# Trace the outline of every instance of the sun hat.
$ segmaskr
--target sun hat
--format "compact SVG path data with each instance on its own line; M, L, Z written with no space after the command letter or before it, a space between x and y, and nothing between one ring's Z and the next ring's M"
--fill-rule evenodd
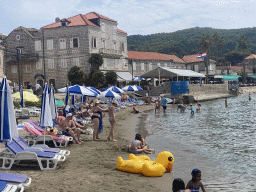
M118 102L116 100L111 103L114 104L118 105Z
M96 104L102 103L101 102L101 101L97 99L93 102Z
M67 117L72 116L72 113L69 113L66 115Z

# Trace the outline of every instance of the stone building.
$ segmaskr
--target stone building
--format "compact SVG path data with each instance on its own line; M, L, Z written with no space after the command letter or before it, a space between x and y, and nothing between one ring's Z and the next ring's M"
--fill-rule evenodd
M206 74L206 70L203 58L195 58L199 55L197 54L193 54L195 55L185 55L182 59L185 61L186 69L192 70L199 73ZM210 64L208 69L209 75L215 75L216 73L216 63L215 61L210 59Z
M128 51L128 63L129 71L132 73L133 77L137 77L159 66L164 67L175 68L180 69L184 69L186 68L185 63L183 60L174 55L160 54L162 53L152 52L146 52L132 51Z
M6 46L7 50L6 59L6 67L8 71L7 75L10 80L18 82L18 68L20 69L20 83L26 86L29 83L33 85L37 83L42 85L44 81L52 84L57 88L63 87L68 83L67 74L69 70L72 66L80 66L86 73L90 72L91 67L88 62L91 53L100 53L103 57L104 63L101 67L100 70L128 71L127 62L127 36L126 32L122 31L117 28L117 21L113 20L94 12L83 15L81 14L65 19L56 18L54 23L43 27L39 30L20 27L11 32L6 39ZM19 63L19 67L18 67L17 54L20 55Z
M245 65L246 68L250 70L251 70L253 75L256 75L256 54L252 54L247 57L241 62L241 66Z

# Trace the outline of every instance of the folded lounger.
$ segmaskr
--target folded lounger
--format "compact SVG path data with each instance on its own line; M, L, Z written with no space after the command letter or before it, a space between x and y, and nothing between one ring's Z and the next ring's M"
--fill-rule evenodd
M15 191L23 192L25 187L29 186L31 183L31 178L26 177L28 176L18 174L6 173L0 172L0 191L7 192L17 192Z
M66 157L66 156L61 155L57 155L53 153L45 152L39 151L41 150L35 151L30 151L30 149L23 150L16 142L12 141L6 143L6 147L5 150L1 151L0 157L0 161L2 159L3 162L1 168L4 169L11 169L11 168L14 163L18 163L22 160L32 160L37 161L39 165L41 170L55 170L56 166L57 166L58 162L65 161ZM44 165L43 164L44 160L46 162L46 166Z
M28 144L32 143L32 145L36 144L40 142L47 141L53 141L55 147L66 147L68 143L73 141L73 139L74 138L63 135L59 136L44 135L44 133L38 130L39 128L43 130L38 124L35 128L35 126L27 122L25 122L24 125L24 130L25 130L35 136L35 138L25 138L25 139Z
M42 149L43 152L49 152L54 153L58 155L63 155L67 156L70 155L70 151L66 150L61 150L57 148L50 148L46 145L42 144L29 146L21 137L14 137L13 140L14 141L24 150L30 148L31 150L36 149L34 150L41 149Z

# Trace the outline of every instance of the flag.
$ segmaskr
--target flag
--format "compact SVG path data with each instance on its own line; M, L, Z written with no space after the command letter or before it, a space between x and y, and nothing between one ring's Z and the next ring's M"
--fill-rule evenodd
M200 54L196 57L197 59L206 57L207 55L207 53L205 52L201 54Z

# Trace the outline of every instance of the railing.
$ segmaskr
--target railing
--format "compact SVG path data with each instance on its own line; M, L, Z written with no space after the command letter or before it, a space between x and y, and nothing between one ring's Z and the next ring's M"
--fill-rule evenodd
M115 50L113 49L109 49L101 48L100 47L99 52L103 54L118 55L122 55L122 51Z
M20 60L37 60L39 59L38 54L20 54L19 57ZM17 59L17 55L6 55L5 58L6 62L11 61L16 61Z

